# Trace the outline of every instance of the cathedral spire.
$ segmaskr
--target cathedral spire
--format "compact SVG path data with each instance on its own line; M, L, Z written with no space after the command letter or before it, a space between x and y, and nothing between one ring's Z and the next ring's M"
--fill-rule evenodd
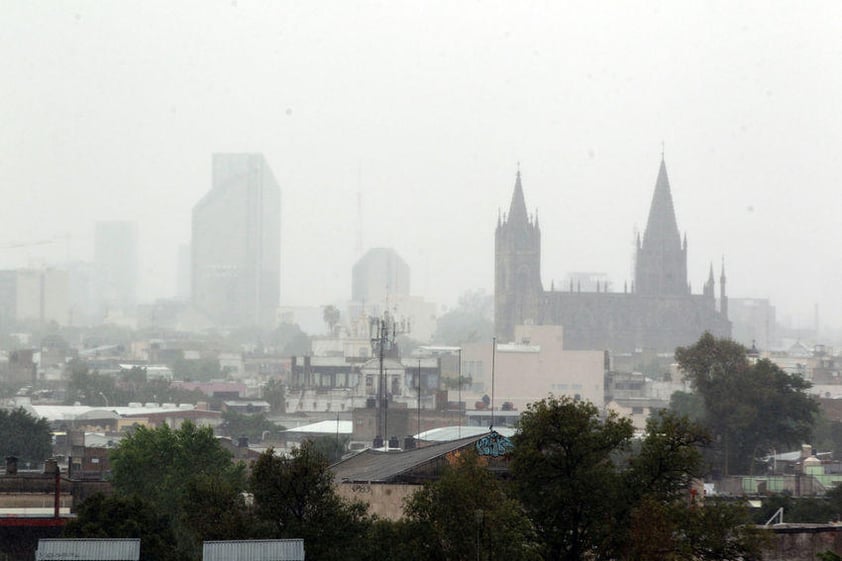
M669 181L665 163L662 157L650 208L647 224L642 239L638 244L636 255L635 275L637 291L642 294L667 295L689 294L686 263L686 237L683 245L677 225Z
M515 186L508 215L508 221L513 224L521 224L526 225L529 221L523 190L521 183L521 176L518 164L518 167Z
M648 246L652 249L676 249L681 247L681 239L676 220L670 186L664 159L662 158L654 192L650 207L648 219L643 239L643 247Z

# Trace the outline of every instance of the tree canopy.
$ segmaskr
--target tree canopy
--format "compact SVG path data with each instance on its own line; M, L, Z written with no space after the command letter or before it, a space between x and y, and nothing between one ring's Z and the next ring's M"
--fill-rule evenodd
M137 495L145 498L169 511L168 505L174 504L185 491L185 484L193 478L202 475L217 476L231 483L235 488L243 489L245 485L244 465L232 463L232 455L221 446L210 427L199 427L186 420L180 429L172 429L167 425L152 429L140 426L129 436L123 439L111 453L112 481L115 490L124 495Z
M607 521L611 519L620 489L619 473L612 460L614 452L627 448L633 433L631 421L612 413L603 422L596 407L591 402L575 401L567 397L553 397L531 404L521 416L518 433L513 436L514 450L511 467L519 497L535 525L545 549L545 559L580 560L590 551L605 544L614 530Z
M180 558L174 546L176 538L170 517L156 508L149 502L135 495L129 496L96 494L86 499L77 509L77 517L70 520L64 529L63 536L70 538L141 538L141 561L175 561Z
M700 399L702 415L696 419L706 425L714 438L717 455L712 460L715 467L725 475L732 473L751 473L758 455L766 456L772 449L784 449L788 446L793 447L809 440L818 411L818 403L805 392L811 384L799 376L789 374L768 360L750 361L745 347L731 340L717 338L706 332L695 345L677 348L675 358ZM682 401L691 413L694 408L691 398L684 397Z
M348 502L337 495L326 458L319 453L311 442L305 441L287 456L278 457L271 448L261 455L253 466L250 482L250 487L254 497L255 515L263 523L265 537L278 538L303 538L307 548L307 558L312 561L335 560L354 558L350 551L366 546L364 538L369 526L369 521L364 503Z
M437 320L437 326L433 338L435 343L450 345L460 345L466 343L482 341L490 341L494 333L493 314L493 297L481 291L468 291L460 296L457 307L440 316Z
M703 473L700 449L710 441L703 427L671 412L664 412L650 419L643 441L634 443L631 422L612 413L601 418L595 405L562 397L551 397L531 405L522 415L512 454L511 468L516 492L539 535L544 559L569 561L622 559L719 560L757 558L761 541L758 534L745 525L748 519L744 510L711 501L700 507L691 491L693 481Z
M40 463L52 455L52 439L50 427L45 418L38 419L21 408L10 410L0 409L0 457L16 456L21 463Z
M414 558L433 561L471 561L485 556L485 552L493 551L496 558L516 561L540 559L538 543L533 526L517 500L507 496L502 485L487 468L484 461L473 452L458 454L445 469L440 479L427 485L410 497L405 506L408 525L406 532L410 539L407 545L416 553Z
M208 535L227 535L218 526L207 521L209 514L214 513L229 521L239 520L241 504L240 494L245 488L245 469L243 464L233 462L231 454L221 446L210 427L198 427L188 420L178 429L172 429L165 425L152 429L140 426L133 434L123 439L111 454L112 482L116 495L126 498L140 497L157 512L168 516L173 522L177 539L173 546L183 557L194 557L199 554L201 542ZM248 524L242 523L237 527L245 528Z

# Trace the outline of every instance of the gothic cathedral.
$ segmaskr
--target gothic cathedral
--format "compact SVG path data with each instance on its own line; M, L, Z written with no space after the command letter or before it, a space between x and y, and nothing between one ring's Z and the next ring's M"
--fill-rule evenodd
M712 267L702 294L692 294L687 279L687 240L682 240L678 229L666 167L662 158L643 239L638 238L636 244L635 278L631 289L620 293L598 289L594 292L583 292L571 284L566 290L544 291L540 271L541 243L538 219L528 215L519 170L508 214L499 216L495 236L495 329L499 342L512 341L515 324L547 324L564 326L564 348L575 350L610 350L616 352L630 352L644 349L671 353L677 346L693 344L706 330L720 337L729 337L732 329L727 317L724 264L720 275L719 300L717 307Z

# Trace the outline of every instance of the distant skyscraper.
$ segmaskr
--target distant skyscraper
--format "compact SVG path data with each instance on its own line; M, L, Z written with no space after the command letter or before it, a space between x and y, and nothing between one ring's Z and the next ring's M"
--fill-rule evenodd
M410 296L410 268L393 248L372 248L353 265L352 278L352 300L361 303L379 304L390 298Z
M126 315L134 315L137 302L137 290L139 269L138 262L138 236L136 223L125 221L100 221L95 224L94 256L98 291L98 311L101 319L115 313Z
M262 154L213 154L212 189L193 207L192 222L192 302L197 309L221 327L272 326L279 303L280 289L280 188Z

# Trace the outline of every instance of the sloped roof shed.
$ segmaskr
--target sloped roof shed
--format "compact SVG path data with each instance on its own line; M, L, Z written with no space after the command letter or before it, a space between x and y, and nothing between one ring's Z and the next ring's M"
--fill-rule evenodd
M281 539L279 540L252 540L230 541L205 541L203 545L203 561L305 561L305 556L303 539Z
M36 561L43 561L47 560L56 561L138 561L140 557L140 539L95 539L83 538L81 539L39 539L35 557Z

